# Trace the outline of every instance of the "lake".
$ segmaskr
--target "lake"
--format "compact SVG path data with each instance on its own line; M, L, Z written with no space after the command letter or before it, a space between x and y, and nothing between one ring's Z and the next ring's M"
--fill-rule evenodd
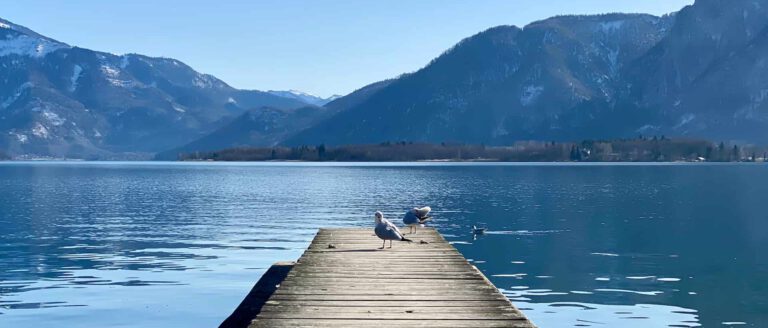
M379 210L399 224L405 210L416 205L431 205L435 219L433 225L540 327L713 327L718 326L767 327L768 319L768 166L760 164L516 164L460 163L409 164L267 163L182 163L0 162L0 327L214 327L229 315L272 262L298 259L318 227L372 227L374 211ZM489 228L485 235L473 236L469 228L474 224Z

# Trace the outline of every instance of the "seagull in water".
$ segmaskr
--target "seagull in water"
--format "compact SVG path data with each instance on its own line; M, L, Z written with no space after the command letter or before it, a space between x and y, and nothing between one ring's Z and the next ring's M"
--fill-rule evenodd
M421 208L414 208L406 212L403 218L403 223L410 227L409 233L415 234L417 225L422 225L432 219L428 215L431 210L430 206L426 206Z
M375 211L375 221L376 225L374 231L377 237L383 240L383 246L379 249L384 249L385 244L388 239L390 242L390 248L392 248L392 240L411 242L413 241L409 239L406 239L396 226L388 220L384 218L382 213L379 211Z
M475 225L473 225L472 228L472 233L475 234L484 234L486 232L486 228L485 227L479 228Z

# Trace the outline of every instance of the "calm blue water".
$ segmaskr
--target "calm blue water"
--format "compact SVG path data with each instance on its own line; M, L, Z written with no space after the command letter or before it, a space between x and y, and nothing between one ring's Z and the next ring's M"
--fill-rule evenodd
M398 222L402 211L414 205L432 205L436 227L541 327L683 327L736 325L767 328L768 322L768 165L520 165L453 164L389 165L162 163L1 163L0 168L0 327L213 327L226 317L273 261L297 259L319 226L372 226L372 213L379 209ZM490 229L486 235L473 238L468 227L479 222Z

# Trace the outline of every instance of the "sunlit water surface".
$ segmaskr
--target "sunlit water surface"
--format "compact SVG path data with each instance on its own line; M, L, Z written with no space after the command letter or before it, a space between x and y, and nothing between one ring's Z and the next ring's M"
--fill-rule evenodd
M397 222L408 207L427 204L434 209L434 225L540 327L659 327L768 326L768 165L659 165L305 164L138 163L1 163L0 168L0 327L215 327L233 310L272 262L297 259L320 226L372 226L372 213L378 209ZM472 224L487 226L489 232L475 238L469 231Z

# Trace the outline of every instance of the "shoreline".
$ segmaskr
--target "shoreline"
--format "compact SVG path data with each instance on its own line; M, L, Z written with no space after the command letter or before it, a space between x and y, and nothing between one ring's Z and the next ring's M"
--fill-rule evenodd
M727 162L713 161L583 161L579 162L569 161L507 161L443 160L397 161L312 161L290 160L250 161L229 161L195 160L174 161L156 160L79 160L64 159L62 160L6 160L0 161L0 165L16 165L20 164L39 165L112 165L202 165L206 164L217 165L293 165L342 166L349 165L353 166L382 165L402 166L413 165L434 166L447 165L510 165L573 166L603 165L607 166L614 165L618 166L625 165L703 165L762 165L768 162L764 161L731 161Z

